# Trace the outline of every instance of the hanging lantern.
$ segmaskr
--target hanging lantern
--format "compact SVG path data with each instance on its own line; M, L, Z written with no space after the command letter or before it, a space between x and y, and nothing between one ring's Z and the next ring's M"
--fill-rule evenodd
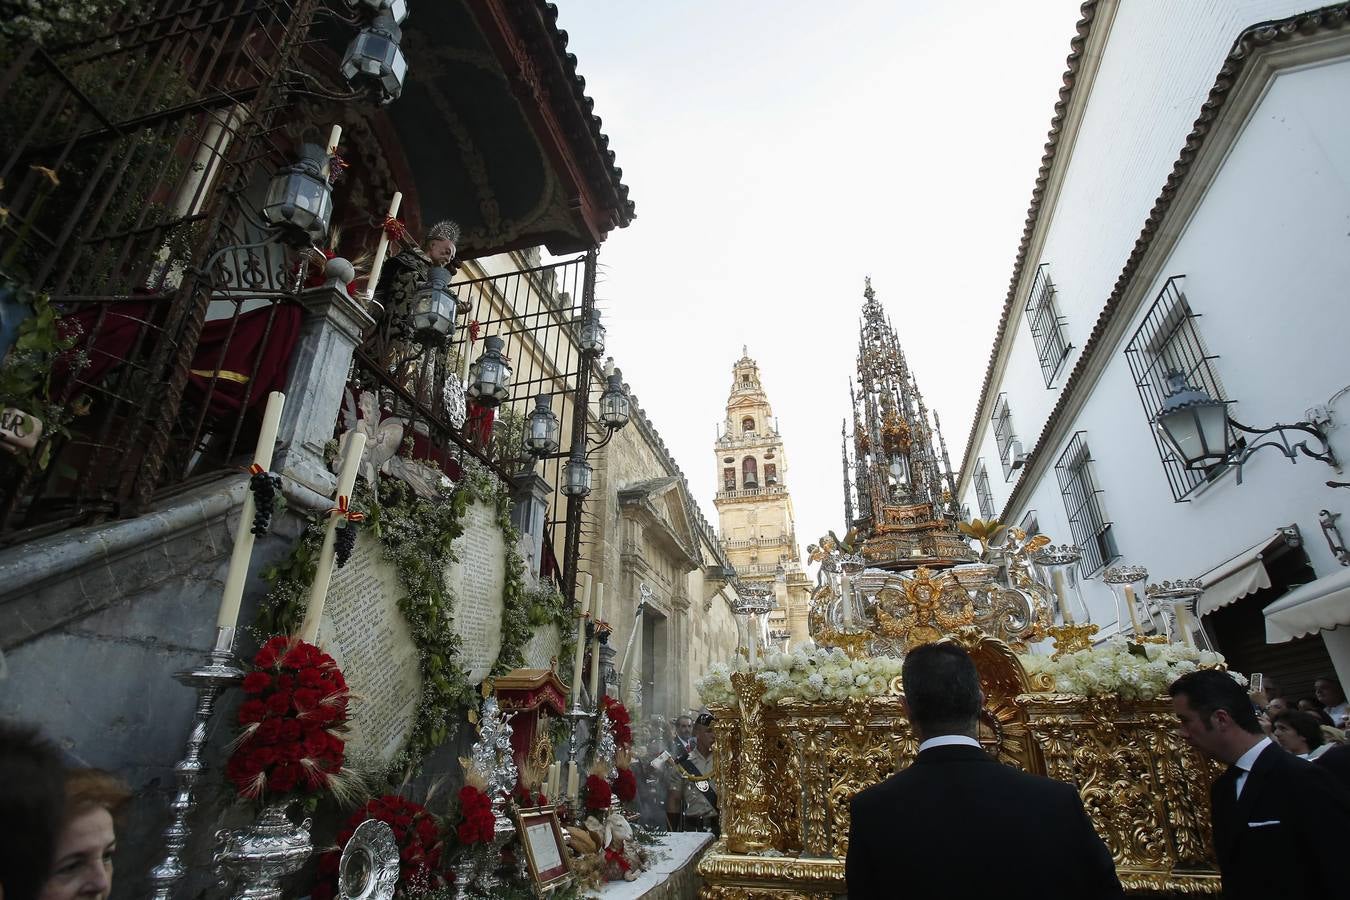
M619 374L609 374L608 384L600 398L599 409L599 417L602 424L611 431L623 428L631 419L631 402L623 387Z
M353 39L344 56L340 70L343 76L354 89L366 84L373 87L381 104L388 104L400 96L407 71L407 62L400 45L402 33L398 22L389 9L385 9Z
M406 0L348 0L355 8L369 16L376 17L387 12L397 24L401 24L406 20L409 11Z
M573 452L564 467L563 476L563 482L560 489L563 494L570 497L585 497L590 493L592 480L592 468L582 452L578 450Z
M600 354L604 351L606 327L601 323L600 311L591 308L579 321L579 345L582 351L586 353Z
M427 279L417 291L412 306L411 318L417 341L425 346L441 346L453 335L457 310L457 298L449 289L451 274L445 267L435 266L428 270Z
M331 185L321 172L325 161L323 148L313 144L304 144L301 151L301 159L292 165L279 170L270 182L261 215L269 224L282 228L293 242L302 245L321 244L328 231L332 212Z
M502 353L504 342L500 337L493 335L485 338L485 348L482 354L470 367L467 391L470 397L483 406L491 408L499 405L509 398L511 371L510 363Z
M551 396L541 394L536 397L536 407L529 415L527 421L528 428L524 440L525 451L534 457L539 458L558 452L559 447L560 424L558 418L551 409Z

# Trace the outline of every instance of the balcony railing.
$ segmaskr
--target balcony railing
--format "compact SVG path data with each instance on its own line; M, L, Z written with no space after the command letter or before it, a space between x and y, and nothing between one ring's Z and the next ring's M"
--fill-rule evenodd
M744 499L785 494L785 489L780 485L760 488L733 490L724 490L717 492L716 499Z

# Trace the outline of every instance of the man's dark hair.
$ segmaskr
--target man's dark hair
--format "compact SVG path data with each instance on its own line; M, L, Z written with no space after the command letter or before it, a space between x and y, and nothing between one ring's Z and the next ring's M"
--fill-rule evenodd
M1284 723L1307 741L1309 752L1324 744L1325 740L1319 719L1310 713L1299 711L1289 711L1275 716L1272 721L1272 726Z
M53 744L41 737L36 729L0 719L0 821L6 825L6 837L0 841L0 883L6 900L36 900L48 877L64 814L64 769L59 751Z
M969 653L954 644L925 644L910 650L904 660L902 671L903 687L911 721L926 738L946 734L963 734L972 732L976 728L981 707L981 694L979 676Z
M1173 697L1184 696L1190 707L1201 715L1207 724L1214 713L1221 709L1227 712L1238 726L1249 733L1260 734L1261 728L1252 702L1245 689L1228 672L1214 669L1201 669L1182 676L1169 686L1169 695Z

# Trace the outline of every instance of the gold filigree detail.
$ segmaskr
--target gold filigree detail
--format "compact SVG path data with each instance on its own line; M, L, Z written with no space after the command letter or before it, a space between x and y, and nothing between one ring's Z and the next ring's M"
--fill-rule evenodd
M1062 625L1052 626L1046 629L1047 634L1054 640L1055 651L1051 659L1058 659L1067 653L1091 649L1092 645L1092 637L1098 633L1099 629L1097 625L1089 623L1080 625Z

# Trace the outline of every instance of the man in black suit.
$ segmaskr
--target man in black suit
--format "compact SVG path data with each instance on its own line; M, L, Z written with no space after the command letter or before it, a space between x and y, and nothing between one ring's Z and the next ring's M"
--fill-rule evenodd
M1168 689L1187 742L1212 758L1230 766L1211 788L1214 845L1223 881L1223 895L1227 900L1268 899L1317 900L1338 895L1347 877L1346 839L1350 834L1350 794L1323 769L1286 751L1263 735L1248 694L1228 673L1216 670L1200 670L1181 677Z
M983 698L976 669L967 652L952 644L928 644L909 651L902 669L905 703L912 726L921 742L913 765L861 793L853 800L846 871L849 900L997 897L1004 900L1095 900L1124 897L1110 854L1088 819L1078 794L1071 785L1027 774L998 762L981 749L976 738ZM1028 874L1031 860L1052 853L1056 862L1040 876Z

